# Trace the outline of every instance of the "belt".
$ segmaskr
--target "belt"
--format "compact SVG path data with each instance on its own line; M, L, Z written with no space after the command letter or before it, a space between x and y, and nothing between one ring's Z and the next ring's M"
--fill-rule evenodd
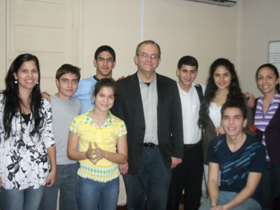
M198 143L194 144L186 144L185 143L184 148L189 149L191 149L197 146L198 144L199 146L202 142L202 141L201 139Z
M154 144L154 143L144 143L143 146L146 147L152 147L152 148L157 146L159 146Z

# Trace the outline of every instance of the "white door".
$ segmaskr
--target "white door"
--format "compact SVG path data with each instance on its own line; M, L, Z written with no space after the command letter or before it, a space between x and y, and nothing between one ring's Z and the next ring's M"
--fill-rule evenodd
M53 94L57 92L55 81L55 72L62 64L67 63L78 65L79 56L79 30L77 17L79 18L79 1L75 0L7 0L7 62L8 67L16 56L23 53L30 53L35 55L39 58L41 73L41 90Z

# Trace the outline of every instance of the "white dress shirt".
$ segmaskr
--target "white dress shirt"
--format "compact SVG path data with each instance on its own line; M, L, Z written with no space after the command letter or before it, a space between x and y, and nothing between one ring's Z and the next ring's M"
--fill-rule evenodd
M198 143L201 139L201 130L198 126L199 111L200 107L200 102L199 98L198 93L195 87L195 84L193 83L191 88L188 93L183 90L180 86L179 83L177 83L181 100L182 111L183 125L183 130L184 144L194 144ZM203 94L206 88L202 85Z

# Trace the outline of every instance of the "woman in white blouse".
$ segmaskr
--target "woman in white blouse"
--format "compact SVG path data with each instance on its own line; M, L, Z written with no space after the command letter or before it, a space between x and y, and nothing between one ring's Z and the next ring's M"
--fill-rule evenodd
M51 105L45 100L41 98L40 87L40 72L38 60L36 56L29 54L21 54L12 63L5 79L6 84L6 88L0 96L0 169L1 187L0 200L1 208L6 210L13 209L21 210L26 209L38 209L45 185L49 187L55 182L56 176L55 144L52 129Z
M228 60L224 58L219 58L212 63L209 70L209 76L207 82L205 93L204 97L201 103L199 114L199 118L198 122L199 126L203 128L203 144L204 166L204 174L207 185L208 175L208 165L207 154L209 142L217 136L225 133L221 125L221 108L224 103L228 100L238 100L242 101L247 104L247 100L245 96L241 91L239 84L238 78L233 64ZM247 105L247 127L253 124L253 118L252 111ZM250 96L248 103L252 108L254 105L254 96L248 93L248 96ZM244 132L254 135L254 133L249 131L249 128Z

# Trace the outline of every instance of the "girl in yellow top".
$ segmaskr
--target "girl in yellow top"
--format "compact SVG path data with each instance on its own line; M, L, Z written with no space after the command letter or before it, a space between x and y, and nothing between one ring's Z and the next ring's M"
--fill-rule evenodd
M95 108L90 110L87 112L74 118L69 129L68 149L67 150L69 159L80 160L80 167L78 171L77 196L78 204L78 209L88 210L90 209L95 210L98 208L99 210L108 209L116 209L119 191L119 175L118 164L125 164L127 161L127 133L125 123L121 120L110 113L110 109L113 105L117 95L117 84L113 79L109 79L102 79L96 84L93 96L95 103ZM76 150L79 144L79 151ZM121 171L124 174L128 171Z

